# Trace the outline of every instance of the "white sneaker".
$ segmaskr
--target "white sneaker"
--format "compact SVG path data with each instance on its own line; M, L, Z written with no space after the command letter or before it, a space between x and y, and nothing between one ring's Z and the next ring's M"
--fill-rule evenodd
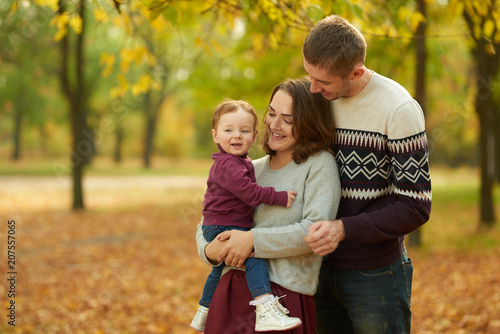
M300 319L295 317L290 317L286 315L290 312L284 306L279 303L279 298L272 296L272 300L258 305L256 305L256 321L255 330L256 332L273 331L283 331L292 329L300 326L302 323Z
M204 332L209 308L200 305L190 325L193 329L198 330L196 331Z

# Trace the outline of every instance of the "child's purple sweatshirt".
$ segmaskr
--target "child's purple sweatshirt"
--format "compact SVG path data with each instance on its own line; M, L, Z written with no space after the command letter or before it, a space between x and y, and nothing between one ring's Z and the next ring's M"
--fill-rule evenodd
M255 208L261 204L286 206L288 201L288 195L287 191L276 191L271 187L262 187L257 184L253 165L250 158L246 154L242 156L238 156L227 153L218 145L220 152L211 154L214 162L209 172L207 183L207 188L203 204L203 208L204 225L226 225L250 228L253 224L252 216Z

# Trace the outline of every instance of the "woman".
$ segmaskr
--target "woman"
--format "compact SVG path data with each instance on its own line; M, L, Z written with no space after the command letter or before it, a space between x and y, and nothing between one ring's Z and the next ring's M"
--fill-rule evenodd
M300 317L303 325L286 333L315 334L315 313L313 297L318 281L318 275L322 258L314 254L304 240L310 225L317 221L335 218L340 197L339 176L334 157L329 151L334 142L335 128L329 102L319 94L311 94L309 90L311 82L308 78L284 81L273 90L265 120L265 132L260 143L267 154L264 158L254 161L256 179L260 186L273 187L277 190L293 190L298 193L291 208L260 205L254 213L255 227L249 231L228 231L221 234L212 243L207 243L199 228L197 234L197 240L200 257L207 263L213 264L224 260L228 266L241 267L245 259L253 252L256 257L268 259L270 278L274 295L283 296L277 308L287 308L291 317ZM232 269L226 271L222 277L213 298L208 315L205 332L209 334L232 333L255 333L254 324L267 319L255 319L255 313L248 303L253 299L247 287L244 272ZM268 317L273 318L271 309Z

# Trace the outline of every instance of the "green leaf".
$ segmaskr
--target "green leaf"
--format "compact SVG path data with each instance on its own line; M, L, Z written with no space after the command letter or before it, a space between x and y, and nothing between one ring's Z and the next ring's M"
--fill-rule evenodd
M179 12L176 7L168 6L162 13L163 17L168 21L172 23L172 25L177 25L177 24L179 21Z
M321 20L325 15L323 9L318 5L310 5L306 10L306 15L315 23Z
M255 1L253 0L240 0L240 4L242 11L246 14L250 13L255 7Z
M354 4L350 6L353 13L357 18L361 20L365 20L365 18L363 14L363 9L358 5Z

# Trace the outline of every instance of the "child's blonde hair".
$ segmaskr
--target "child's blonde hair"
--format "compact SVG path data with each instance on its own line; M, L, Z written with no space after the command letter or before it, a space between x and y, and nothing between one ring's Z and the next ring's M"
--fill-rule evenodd
M235 112L241 108L242 110L251 114L254 120L254 132L257 133L258 131L258 118L254 107L247 102L246 101L238 100L224 99L215 109L213 115L212 124L212 128L216 129L219 121L222 115L229 113Z

